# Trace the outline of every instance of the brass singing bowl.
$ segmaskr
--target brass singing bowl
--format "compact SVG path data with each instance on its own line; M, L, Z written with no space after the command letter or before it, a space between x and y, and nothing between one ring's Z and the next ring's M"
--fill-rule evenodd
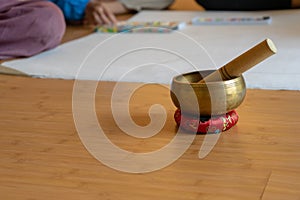
M209 74L215 70L206 70L204 71L198 71L179 75L173 78L171 85L171 98L173 102L176 107L181 109L182 112L193 115L207 116L211 116L224 114L237 108L243 101L245 97L246 93L246 85L243 76L239 76L239 77L228 80L203 83L198 83L202 78Z

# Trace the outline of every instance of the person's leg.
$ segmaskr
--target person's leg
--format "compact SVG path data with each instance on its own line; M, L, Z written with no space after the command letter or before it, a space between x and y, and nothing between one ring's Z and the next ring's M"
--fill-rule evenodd
M36 0L30 0L26 1L18 0L1 0L0 11L0 59L4 59L18 57L26 57L34 55L46 50L56 47L60 43L66 27L64 18L62 12L56 5L48 1Z

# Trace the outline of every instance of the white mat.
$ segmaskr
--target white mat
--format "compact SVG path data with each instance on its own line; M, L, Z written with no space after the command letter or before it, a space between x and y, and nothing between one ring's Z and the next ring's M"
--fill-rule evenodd
M300 90L300 10L284 10L280 11L240 12L196 12L162 11L143 11L130 20L135 21L189 21L196 16L220 17L263 16L267 15L272 17L272 24L268 25L228 26L188 26L181 31L169 34L105 34L95 33L88 36L62 45L57 48L30 58L6 62L3 65L23 72L33 76L47 78L102 80L169 83L174 75L196 70L215 69L221 66L248 49L266 38L272 38L278 49L278 53L255 67L244 74L248 88Z

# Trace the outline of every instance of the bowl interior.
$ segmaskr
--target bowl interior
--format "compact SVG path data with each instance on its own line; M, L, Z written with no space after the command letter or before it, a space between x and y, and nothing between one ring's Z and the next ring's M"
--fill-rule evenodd
M192 83L196 83L201 80L206 76L211 73L215 71L213 70L206 70L204 71L197 71L184 74L176 76L177 77L174 77L173 81L175 81L181 83L191 84Z

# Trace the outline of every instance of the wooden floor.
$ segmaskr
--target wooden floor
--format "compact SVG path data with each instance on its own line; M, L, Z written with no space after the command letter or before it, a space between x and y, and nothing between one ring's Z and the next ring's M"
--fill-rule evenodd
M299 129L300 121L300 91L290 91L248 90L245 101L237 110L240 117L238 124L228 131L221 134L217 143L209 155L203 159L198 158L199 149L204 140L205 135L197 135L190 147L180 158L170 165L162 169L149 173L143 173L131 174L112 169L99 161L88 152L80 139L74 123L72 107L72 98L74 81L67 80L38 79L27 77L6 75L2 74L0 80L0 199L7 200L51 200L55 199L74 200L122 200L162 199L166 200L213 199L262 199L267 200L300 199L300 133ZM110 105L114 83L102 82L98 85L95 95L95 110L100 124L109 139L120 148L133 152L150 152L159 149L168 143L174 136L177 130L173 117L175 109L171 101L168 88L156 85L147 85L136 91L130 101L130 110L133 120L138 124L143 126L149 123L148 109L154 104L160 104L164 106L167 114L167 118L164 128L156 135L147 139L138 139L130 137L121 131L112 117ZM76 27L69 27L63 42L88 34L90 30Z
M300 137L299 130L300 91L280 91L248 90L246 98L242 105L237 110L240 116L238 124L230 130L221 134L220 138L210 154L204 159L198 159L198 152L205 136L198 134L189 149L175 162L166 168L150 173L131 174L118 171L105 166L89 153L81 142L74 123L72 113L72 92L74 81L70 80L57 80L1 75L0 80L0 187L1 199L41 199L45 200L56 199L156 199L270 199L300 199ZM149 139L134 139L121 132L113 119L109 105L114 84L105 82L99 84L96 93L96 110L99 121L108 138L119 147L132 152L147 152L156 150L167 144L172 138L176 132L176 126L172 116L175 109L171 102L168 89L155 85L148 85L138 90L131 99L130 110L133 118L140 126L149 123L148 110L150 105L157 103L164 105L167 112L167 120L163 129L160 133Z

